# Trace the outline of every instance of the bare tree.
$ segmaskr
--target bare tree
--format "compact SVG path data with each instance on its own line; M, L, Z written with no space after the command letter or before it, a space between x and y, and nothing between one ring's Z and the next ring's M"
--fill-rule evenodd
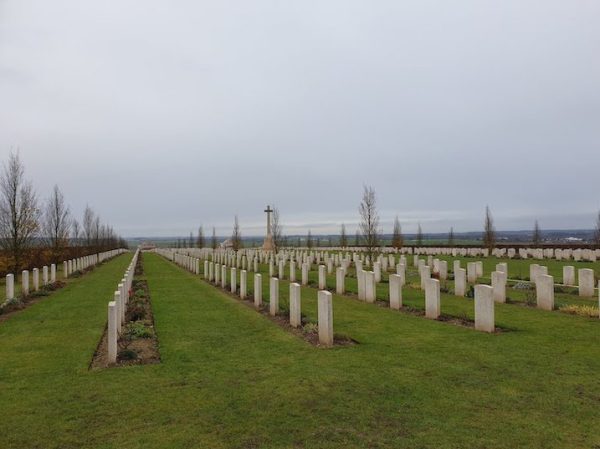
M313 245L312 234L311 235L311 230L309 230L307 236L307 240L306 245L308 249L311 249Z
M238 220L238 216L236 215L234 219L234 223L232 235L231 240L232 246L234 251L237 251L242 248L242 238Z
M542 236L541 230L539 226L538 220L535 220L534 227L532 235L532 242L533 246L538 246L541 244Z
M345 224L342 223L341 225L340 236L340 246L344 248L348 246L348 240L346 232Z
M198 230L198 236L196 242L197 249L198 248L203 248L205 244L204 237L203 229L202 225L201 225Z
M596 246L600 246L600 212L598 212L598 215L596 221L596 226L594 231L593 240L593 241Z
M216 231L215 227L212 228L211 246L214 251L217 248L218 244L217 242Z
M453 227L451 227L448 236L448 245L450 246L454 246L454 241L455 239Z
M492 215L489 206L486 206L485 220L484 224L484 228L483 243L484 247L490 250L494 248L496 240L495 230Z
M86 246L91 246L93 242L95 215L92 209L87 205L84 212L82 224L83 226L83 237L85 241Z
M15 273L20 269L25 255L34 243L34 239L39 229L39 219L40 213L37 202L37 198L31 183L24 178L24 167L20 160L19 155L11 152L0 178L0 246L6 250L12 259L12 269Z
M376 199L375 192L372 187L364 185L363 188L363 195L362 200L359 206L359 211L361 219L359 227L365 245L366 251L372 260L373 254L379 245L379 218L376 206Z
M64 196L56 184L46 205L44 221L44 235L47 240L50 247L54 258L59 257L68 243L69 235L71 224L69 207L65 204Z
M421 226L421 225L419 222L416 237L416 245L418 246L422 246L423 242L423 234Z
M404 243L404 239L402 233L401 227L398 216L396 216L394 222L392 241L392 245L394 248L399 249L403 247Z
M72 230L71 235L72 245L74 246L78 246L80 242L79 242L81 234L80 226L79 222L75 219L72 220L71 228Z
M99 247L101 243L101 223L100 216L96 215L93 226L93 243L95 247Z
M271 218L271 230L272 240L275 247L275 251L276 253L283 243L282 234L283 229L280 220L280 215L278 207L273 206L273 210Z

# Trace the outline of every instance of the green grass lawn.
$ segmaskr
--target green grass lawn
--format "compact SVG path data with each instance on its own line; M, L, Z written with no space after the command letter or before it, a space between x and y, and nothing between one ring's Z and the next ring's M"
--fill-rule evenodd
M600 445L600 321L506 304L496 306L497 322L511 331L490 335L334 295L334 328L358 341L359 345L320 349L291 334L237 300L155 254L144 254L145 276L150 287L162 364L89 371L88 365L106 321L106 305L131 256L120 256L0 325L0 448L489 448L592 448ZM472 314L473 301L442 295L442 312ZM303 288L303 314L316 321L316 288ZM405 302L417 306L423 302L421 292L407 288ZM287 300L288 282L281 282L282 303Z

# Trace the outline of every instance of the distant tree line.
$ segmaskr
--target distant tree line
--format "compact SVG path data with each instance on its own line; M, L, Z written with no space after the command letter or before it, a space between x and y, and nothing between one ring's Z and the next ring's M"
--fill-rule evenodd
M32 184L25 176L25 168L18 153L11 152L0 174L0 240L2 271L16 272L34 263L44 263L59 262L64 258L76 257L126 246L126 242L88 206L85 209L81 223L73 218L61 190L55 185L46 200L40 200Z

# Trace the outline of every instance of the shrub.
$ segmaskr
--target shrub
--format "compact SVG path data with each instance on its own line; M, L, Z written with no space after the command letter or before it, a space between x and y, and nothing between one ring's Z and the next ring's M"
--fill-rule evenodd
M11 299L6 300L3 304L0 305L0 314L4 313L7 309L11 308L15 308L19 307L23 305L23 302L21 298L16 297Z
M127 324L124 334L127 339L131 340L139 338L151 338L153 335L153 330L140 321L135 321Z
M559 311L566 313L580 316L591 317L598 317L600 313L598 309L592 306L582 305L567 305L559 307Z
M32 297L40 297L49 296L50 292L46 290L40 289L40 290L33 292L31 292L29 296Z

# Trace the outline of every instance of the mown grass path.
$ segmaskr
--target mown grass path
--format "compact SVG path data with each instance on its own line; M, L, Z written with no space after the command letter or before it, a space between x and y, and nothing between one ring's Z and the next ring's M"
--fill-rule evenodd
M297 338L243 304L155 254L144 254L144 268L151 293L162 364L93 371L86 368L106 318L106 294L113 290L112 270L117 278L128 262L121 257L80 281L81 292L58 292L55 302L63 302L62 316L38 327L34 307L5 328L0 327L0 411L0 447L38 448L384 448L439 448L590 447L600 444L597 428L600 411L600 330L599 321L507 305L497 307L498 321L516 329L499 335L487 335L470 329L424 319L334 295L334 328L360 341L358 346L319 349ZM303 288L303 312L316 319L316 289ZM447 307L464 308L465 300L444 298ZM287 283L282 282L282 301L287 297Z

